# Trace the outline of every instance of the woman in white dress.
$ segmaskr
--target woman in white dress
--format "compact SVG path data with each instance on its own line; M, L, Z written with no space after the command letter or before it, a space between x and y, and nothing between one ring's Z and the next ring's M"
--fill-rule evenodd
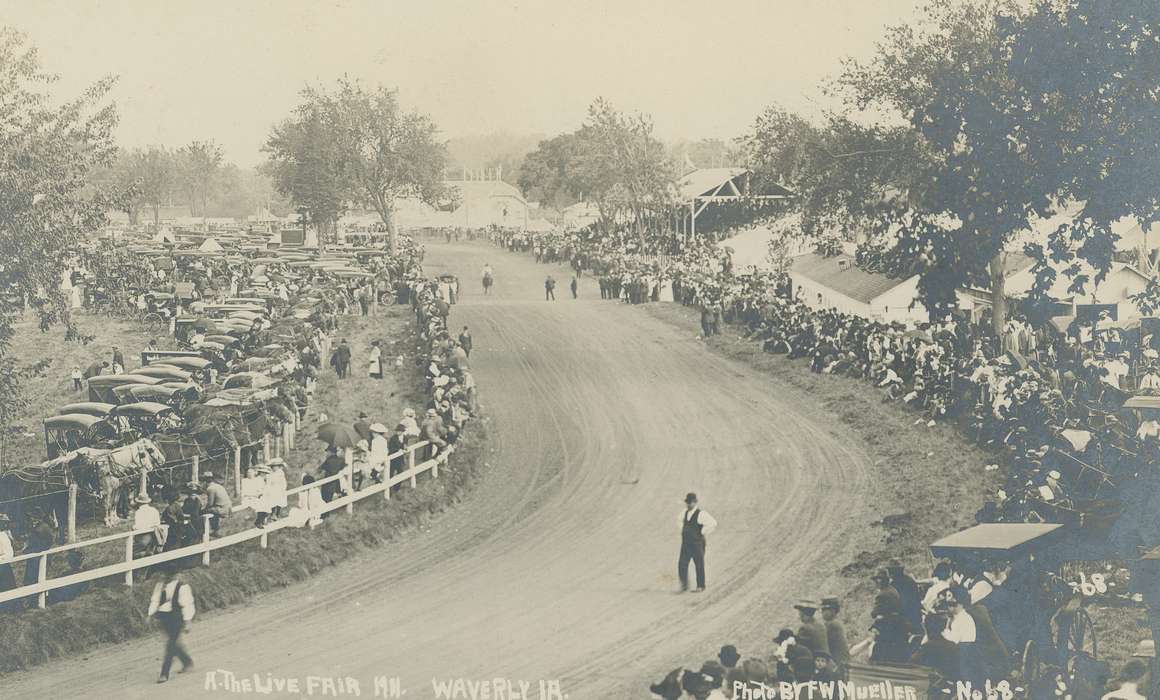
M374 423L369 428L371 435L369 446L368 463L370 467L372 476L377 480L381 481L387 469L388 451L387 427L381 423Z
M383 374L381 356L380 342L376 340L372 342L369 357L368 376L373 379L383 379Z

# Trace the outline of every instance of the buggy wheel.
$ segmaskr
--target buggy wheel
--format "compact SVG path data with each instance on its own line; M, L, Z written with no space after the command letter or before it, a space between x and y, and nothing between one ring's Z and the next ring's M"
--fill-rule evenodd
M150 312L143 317L143 322L147 330L153 334L159 334L166 330L167 325L163 318L158 314L154 312Z
M1034 640L1028 640L1024 647L1021 662L1021 670L1024 682L1026 687L1030 688L1035 686L1039 679L1040 667L1040 662L1038 650Z
M1080 654L1085 654L1094 659L1098 659L1097 640L1093 622L1085 609L1079 608L1072 616L1066 635L1065 641L1068 660Z

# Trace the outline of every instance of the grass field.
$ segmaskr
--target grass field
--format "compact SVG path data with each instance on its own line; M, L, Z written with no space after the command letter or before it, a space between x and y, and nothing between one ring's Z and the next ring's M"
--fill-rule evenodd
M709 348L768 373L778 382L809 397L810 404L849 428L874 463L865 498L881 516L872 524L877 536L857 539L875 544L855 548L841 572L844 615L848 630L858 629L866 621L875 591L867 577L891 558L898 558L916 578L928 576L932 562L928 549L930 542L974 524L974 513L1001 483L1000 471L985 472L984 466L995 461L995 456L966 440L954 426L942 422L927 428L925 420L896 402L883 403L881 393L860 379L811 373L807 362L763 352L757 343L740 337L740 327L726 326L723 333L706 341ZM1110 661L1114 671L1125 661L1139 640L1149 636L1145 612L1138 608L1091 606L1088 610L1096 627L1100 658ZM699 331L699 313L691 308L671 303L646 305L648 312L689 330L692 335Z

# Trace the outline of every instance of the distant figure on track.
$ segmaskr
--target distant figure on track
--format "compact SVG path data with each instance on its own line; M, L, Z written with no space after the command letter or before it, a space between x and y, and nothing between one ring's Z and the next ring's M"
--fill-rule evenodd
M482 283L484 295L489 295L494 282L493 277L493 272L490 264L485 264L482 271Z
M717 521L710 515L699 508L696 493L687 493L685 500L686 507L680 517L682 539L678 565L678 574L681 585L681 592L688 591L688 568L690 561L694 563L697 583L696 593L704 591L706 586L705 559L706 537L716 529Z
M548 275L545 280L545 297L546 301L550 300L555 301L554 291L556 283L555 279L550 275Z

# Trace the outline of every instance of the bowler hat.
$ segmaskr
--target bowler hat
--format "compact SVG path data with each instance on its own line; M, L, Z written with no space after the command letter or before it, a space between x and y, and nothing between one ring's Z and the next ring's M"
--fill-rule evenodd
M730 644L722 647L719 653L719 658L723 664L730 666L734 666L740 658L740 656L735 646Z
M841 605L839 599L836 597L823 597L821 600L821 609L825 610L827 609L836 610L840 610Z
M697 502L697 497L695 493L689 491L685 497L685 503L693 503Z

